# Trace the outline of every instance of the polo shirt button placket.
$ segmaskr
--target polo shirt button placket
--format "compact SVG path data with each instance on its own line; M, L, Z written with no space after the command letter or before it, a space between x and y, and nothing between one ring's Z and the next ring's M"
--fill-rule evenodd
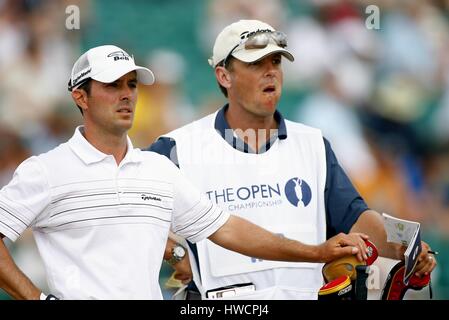
M118 189L117 194L118 200L121 205L122 203L122 199L123 191L119 190Z
M122 202L122 198L123 192L120 185L119 186L119 181L120 165L117 169L115 177L115 183L117 198L119 204L123 203Z

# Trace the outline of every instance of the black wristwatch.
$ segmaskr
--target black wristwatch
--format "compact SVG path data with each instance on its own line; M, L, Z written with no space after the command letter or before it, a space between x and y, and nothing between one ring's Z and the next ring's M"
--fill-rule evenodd
M172 255L170 259L167 260L167 263L171 265L173 265L177 263L182 260L185 256L186 254L186 250L181 244L177 243L172 249L171 251Z

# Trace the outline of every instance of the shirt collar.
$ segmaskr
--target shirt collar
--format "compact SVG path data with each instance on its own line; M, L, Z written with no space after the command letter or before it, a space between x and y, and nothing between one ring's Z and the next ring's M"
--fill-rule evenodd
M71 139L68 142L70 147L82 160L86 165L102 161L106 158L111 156L100 151L87 141L87 139L83 136L84 126L78 126L75 130L75 132ZM142 156L138 149L135 150L129 137L127 135L127 151L125 156L122 162L142 162Z
M225 117L225 113L230 105L227 104L221 108L218 112L215 119L215 128L220 134L229 144L235 148L239 145L243 145L236 142L238 138L234 137L233 141L227 141L225 137L225 133L227 129L231 129ZM278 124L277 136L272 137L272 139L267 142L268 147L273 144L278 137L281 141L287 138L287 131L284 118L280 112L277 109L274 114L274 118ZM249 147L244 142L244 150L240 150L245 152L249 152ZM266 148L267 151L270 148Z

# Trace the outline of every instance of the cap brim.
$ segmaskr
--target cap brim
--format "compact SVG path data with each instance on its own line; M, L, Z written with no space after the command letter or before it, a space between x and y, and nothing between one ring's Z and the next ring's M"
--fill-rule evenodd
M110 83L118 79L124 75L130 72L135 71L137 72L137 81L145 85L152 85L155 80L154 74L149 69L144 67L136 66L123 65L116 68L110 69L91 76L91 78L100 82L106 83Z
M265 48L261 49L245 49L234 52L232 55L239 60L248 63L257 61L271 54L276 53L280 53L284 56L289 60L293 62L294 58L292 54L287 50L276 45L269 43Z

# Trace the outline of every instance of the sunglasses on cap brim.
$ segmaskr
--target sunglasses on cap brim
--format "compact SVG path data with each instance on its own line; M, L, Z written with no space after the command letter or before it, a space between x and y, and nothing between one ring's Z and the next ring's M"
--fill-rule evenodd
M270 32L262 31L264 32L257 32L244 39L231 50L223 61L222 66L226 68L227 61L232 54L239 46L243 46L243 48L247 50L254 49L262 49L268 46L271 40L275 42L279 47L283 48L287 47L287 38L286 34L280 31L276 31Z

